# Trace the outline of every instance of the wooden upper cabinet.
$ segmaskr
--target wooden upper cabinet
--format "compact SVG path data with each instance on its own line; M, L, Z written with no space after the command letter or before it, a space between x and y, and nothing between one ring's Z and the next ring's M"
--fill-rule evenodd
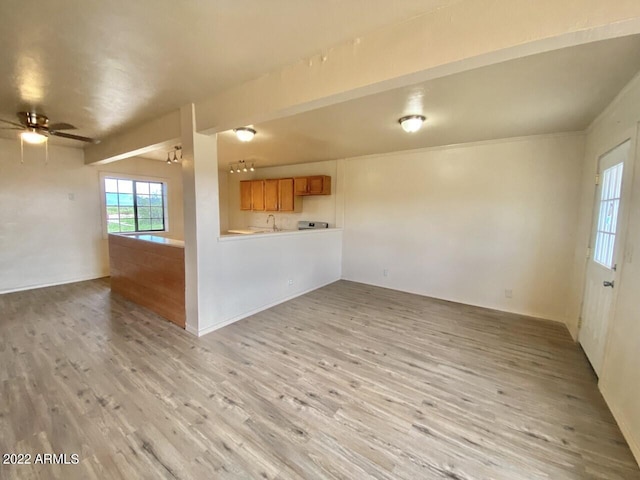
M294 178L284 178L278 180L279 184L279 211L286 212L292 212L296 210L296 205L294 191Z
M265 211L265 205L264 180L256 180L252 181L248 180L240 182L240 210L250 210Z
M299 202L296 202L294 190L294 178L282 178L280 179L269 179L264 181L265 187L265 210L268 211L291 212L298 211Z
M257 211L265 211L265 182L262 180L255 180L251 182L251 186L252 210Z
M329 176L317 175L319 176L297 177L294 179L295 183L295 195L331 195L331 177Z
M279 211L279 179L270 179L264 181L265 191L265 211Z
M240 210L252 210L252 181L240 181Z
M240 209L245 210L279 212L297 212L301 211L301 199L297 199L296 187L298 179L290 178L280 178L279 179L253 180L240 181ZM330 189L330 177L302 177L305 179L328 178L328 184ZM309 183L313 186L313 181ZM306 196L311 193L305 193Z
M307 177L297 177L294 179L295 189L295 195L307 195L308 193L308 184Z
M308 189L309 195L331 195L331 176L313 176L308 178Z

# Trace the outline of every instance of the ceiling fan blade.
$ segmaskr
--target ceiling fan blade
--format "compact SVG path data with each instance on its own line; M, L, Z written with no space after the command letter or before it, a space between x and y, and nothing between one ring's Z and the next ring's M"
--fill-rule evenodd
M24 125L21 124L16 122L0 119L0 122L4 122L5 123L16 127L25 128Z
M0 130L17 130L15 131L21 130L25 130L25 128L23 127L4 127L0 126Z
M70 134L57 131L50 131L49 133L54 136L76 140L96 144L100 143L100 140L90 138L77 135Z
M53 132L54 131L66 130L77 129L76 127L68 123L57 123L48 126L49 131Z

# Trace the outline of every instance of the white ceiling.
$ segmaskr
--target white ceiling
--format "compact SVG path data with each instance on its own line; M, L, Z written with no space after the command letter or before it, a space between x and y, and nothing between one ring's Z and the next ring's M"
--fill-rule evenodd
M183 0L55 0L1 0L0 8L0 119L15 120L15 111L35 109L48 115L52 122L67 122L76 125L78 134L102 138L142 121L151 119L222 90L301 59L320 54L330 47L386 25L406 20L460 0L217 0L213 1Z
M508 137L584 130L625 85L640 69L640 36L630 36L550 52L490 66L434 80L408 88L399 89L256 125L258 133L251 143L240 143L231 131L219 134L219 160L221 168L238 159L255 160L258 166L290 164ZM414 134L404 134L397 121L402 115L422 113L429 118L422 130Z

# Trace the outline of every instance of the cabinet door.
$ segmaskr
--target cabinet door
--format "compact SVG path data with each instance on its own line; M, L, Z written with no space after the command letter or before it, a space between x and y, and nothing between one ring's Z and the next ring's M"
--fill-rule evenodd
M308 184L307 177L297 177L294 179L295 187L295 195L308 195Z
M308 189L308 195L329 195L330 193L331 177L327 176L313 176L311 177L307 177Z
M257 211L265 211L265 196L264 181L260 180L251 181L251 186L252 210Z
M293 212L295 209L294 178L284 178L279 180L279 211L288 212Z
M252 210L252 181L240 181L240 210Z
M265 211L279 211L279 191L278 193L279 179L272 179L264 181L265 193L264 197L265 199Z

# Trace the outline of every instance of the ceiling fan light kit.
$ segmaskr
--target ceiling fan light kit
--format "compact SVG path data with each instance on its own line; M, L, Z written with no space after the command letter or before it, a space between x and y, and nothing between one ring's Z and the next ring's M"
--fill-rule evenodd
M67 123L62 123L50 124L47 116L34 112L18 112L17 115L19 122L15 122L4 120L0 120L0 122L10 125L9 126L0 128L4 129L21 131L20 137L25 141L29 143L37 144L46 142L48 136L55 136L95 144L99 143L99 140L63 132L63 130L73 130L77 127Z
M35 145L41 144L45 144L45 164L48 163L48 136L54 136L96 144L100 141L87 137L62 132L62 130L68 130L77 129L73 125L66 123L59 123L50 125L48 117L42 114L35 112L17 112L19 123L0 119L0 122L9 125L0 129L7 130L15 130L20 131L21 159L21 163L24 163L24 142Z
M40 133L34 129L29 129L22 132L21 131L20 136L22 140L30 144L41 144L47 141L48 137Z

